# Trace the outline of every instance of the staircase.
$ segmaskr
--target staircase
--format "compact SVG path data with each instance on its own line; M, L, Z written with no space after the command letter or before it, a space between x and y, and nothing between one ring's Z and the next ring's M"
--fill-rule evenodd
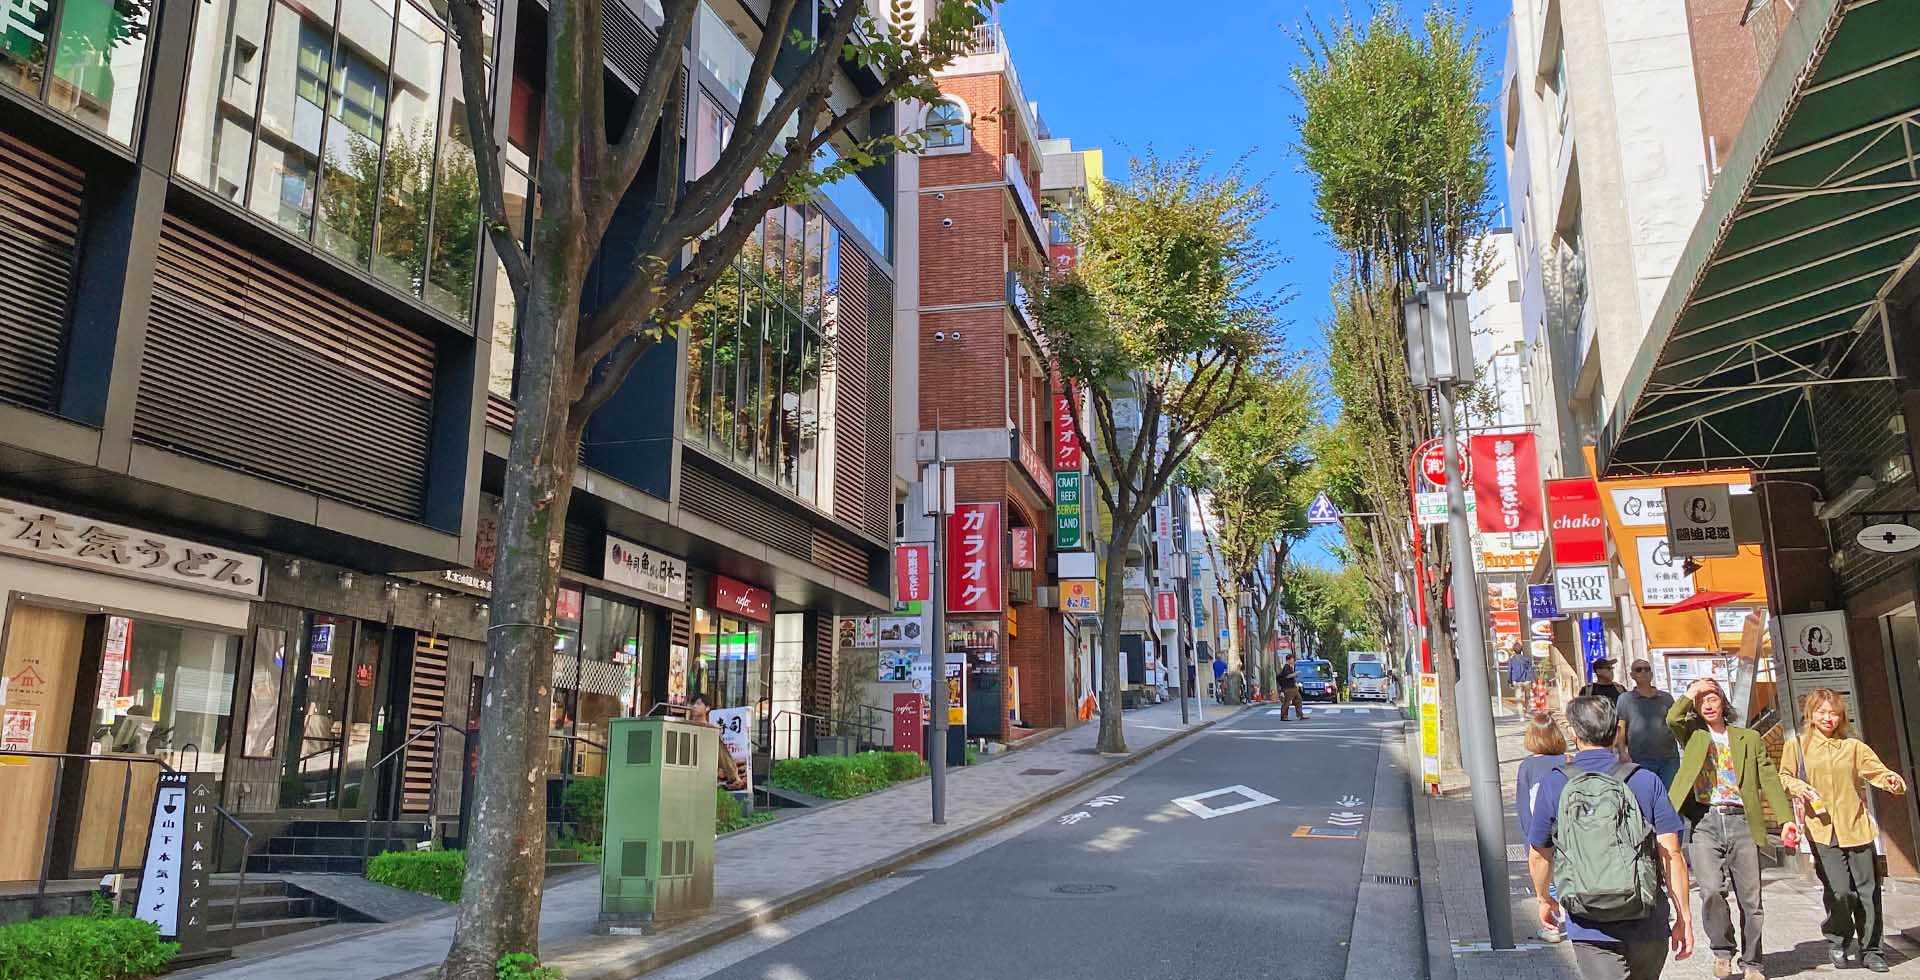
M209 884L207 940L214 947L233 947L298 932L339 921L340 911L334 901L309 894L285 882L271 879L250 879L243 889L235 876L222 875L214 878Z
M373 821L371 840L367 839L369 822L362 820L312 820L293 822L248 858L248 873L320 873L362 875L366 869L362 850L369 856L389 851L410 850L429 837L426 821Z

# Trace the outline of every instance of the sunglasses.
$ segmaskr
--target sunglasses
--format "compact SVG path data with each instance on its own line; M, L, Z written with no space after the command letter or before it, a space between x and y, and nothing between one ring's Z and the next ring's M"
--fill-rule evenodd
M1635 674L1651 674L1651 669L1647 667L1638 667L1632 668L1631 672Z

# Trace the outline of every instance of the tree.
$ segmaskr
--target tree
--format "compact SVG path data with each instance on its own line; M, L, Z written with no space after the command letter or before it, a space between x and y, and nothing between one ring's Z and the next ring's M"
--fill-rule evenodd
M1462 289L1484 274L1487 255L1473 247L1489 225L1491 158L1486 146L1488 105L1479 98L1484 75L1480 35L1455 15L1435 7L1424 16L1419 32L1388 4L1362 24L1347 16L1327 28L1310 22L1296 33L1305 57L1291 75L1303 106L1296 149L1314 179L1317 214L1346 258L1342 277L1334 286L1334 313L1328 325L1331 387L1340 404L1340 426L1351 445L1367 447L1362 459L1349 453L1344 478L1349 506L1383 515L1364 535L1354 534L1357 554L1376 565L1366 577L1379 619L1397 616L1393 574L1413 568L1408 457L1435 429L1431 397L1410 387L1399 305L1419 283ZM1452 689L1454 668L1443 600L1449 556L1441 534L1424 547L1427 626L1443 691ZM1442 717L1444 759L1458 759L1457 725L1451 711Z
M534 182L540 212L526 241L509 222L500 149L493 139L483 0L435 0L454 30L477 181L480 224L503 269L519 317L516 416L506 463L489 631L487 694L480 715L486 736L475 784L469 851L487 858L470 862L444 976L490 980L501 954L537 950L545 829L544 800L537 791L544 752L560 554L581 436L592 414L618 390L641 357L685 322L706 294L727 279L747 242L773 207L796 203L888 154L924 146L924 136L896 133L876 111L898 100L937 98L934 75L964 51L996 0L946 0L922 25L900 1L886 20L870 15L866 0L772 0L740 99L743 110L711 166L696 175L681 172L683 104L688 95L681 64L698 0L662 0L663 23L637 94L609 99L599 0L555 0L545 5L545 76L540 82L539 128L542 150ZM615 287L605 301L583 308L587 277L618 214L625 263L598 271ZM843 64L870 73L875 83L853 91L834 83Z
M1108 185L1099 201L1086 202L1068 215L1069 232L1081 251L1075 269L1058 277L1033 276L1028 302L1062 378L1090 395L1091 417L1071 398L1076 436L1093 451L1091 469L1109 520L1104 563L1102 697L1099 751L1126 752L1121 720L1120 634L1126 554L1149 510L1206 431L1246 400L1249 372L1270 352L1280 298L1258 292L1256 281L1278 261L1278 254L1253 229L1272 209L1264 188L1237 168L1209 176L1203 158L1191 154L1169 160L1150 156L1132 161L1125 185Z
M1356 563L1344 560L1338 571L1316 564L1297 564L1287 567L1284 584L1284 604L1294 629L1296 645L1307 654L1331 661L1342 677L1347 676L1347 653L1352 650L1364 649L1378 642L1380 636L1372 619L1367 585ZM1349 558L1336 549L1335 558Z
M1319 420L1319 392L1309 371L1302 364L1264 364L1249 376L1245 401L1204 434L1185 472L1186 482L1204 495L1203 522L1211 511L1218 524L1204 535L1212 555L1217 587L1230 608L1237 608L1242 591L1252 590L1256 625L1253 656L1262 689L1272 689L1275 667L1267 646L1280 611L1280 581L1291 545L1306 533L1305 510L1312 494L1308 476L1312 468L1310 437ZM1229 638L1228 662L1238 665L1247 655L1240 648L1240 631L1232 630Z

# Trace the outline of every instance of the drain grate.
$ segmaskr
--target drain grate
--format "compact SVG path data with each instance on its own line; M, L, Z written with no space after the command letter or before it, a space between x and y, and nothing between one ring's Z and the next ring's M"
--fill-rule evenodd
M896 871L891 874L891 877L917 877L926 875L933 869L927 868L909 868Z
M1118 890L1118 886L1110 884L1090 883L1064 883L1053 887L1052 891L1059 894L1078 895L1088 895L1110 893Z
M1029 768L1019 772L1019 775L1028 776L1051 776L1061 774L1065 770L1054 768Z
M1366 877L1373 883L1409 887L1417 886L1417 878L1412 876L1372 874Z

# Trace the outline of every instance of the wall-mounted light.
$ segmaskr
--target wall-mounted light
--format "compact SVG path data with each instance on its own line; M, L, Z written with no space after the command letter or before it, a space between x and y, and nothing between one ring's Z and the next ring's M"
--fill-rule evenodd
M443 597L441 594L435 593L430 596L428 600L428 605L429 609L437 612L440 609Z
M396 581L388 581L384 587L385 594L390 601L397 598L402 589L402 585Z
M474 604L474 612L477 617L484 618L488 616L490 611L489 601L484 600L477 600Z
M1844 490L1833 499L1822 505L1816 510L1816 515L1820 520L1829 521L1842 516L1874 493L1878 485L1872 477L1862 475L1858 477Z
M352 589L354 582L354 573L350 571L345 571L338 574L337 581L341 588L346 589Z
M298 559L291 559L285 563L286 574L289 578L296 579L300 578L301 574L302 562Z

